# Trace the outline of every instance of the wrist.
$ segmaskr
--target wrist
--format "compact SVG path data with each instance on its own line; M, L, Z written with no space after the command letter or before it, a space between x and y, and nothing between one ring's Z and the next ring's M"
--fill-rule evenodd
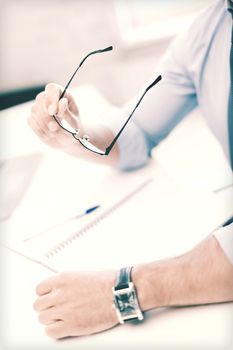
M141 307L142 311L146 311L152 309L160 307L168 306L172 303L170 302L168 286L166 281L167 277L167 271L165 262L161 261L162 262L158 262L148 263L144 264L135 266L132 271L132 278L135 285L137 289L138 300Z
M152 293L151 289L152 287L150 282L150 278L148 272L148 267L145 265L138 265L133 268L132 273L132 279L137 289L138 300L140 304L142 311L146 311L154 307L155 307L155 302L152 297L151 295Z

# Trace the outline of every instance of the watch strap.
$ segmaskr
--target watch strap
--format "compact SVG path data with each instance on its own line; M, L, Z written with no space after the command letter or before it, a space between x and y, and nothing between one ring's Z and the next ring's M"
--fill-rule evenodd
M132 270L132 266L128 266L130 267L125 267L120 269L117 275L116 283L115 288L115 290L118 290L127 288L129 283L132 282L131 272Z

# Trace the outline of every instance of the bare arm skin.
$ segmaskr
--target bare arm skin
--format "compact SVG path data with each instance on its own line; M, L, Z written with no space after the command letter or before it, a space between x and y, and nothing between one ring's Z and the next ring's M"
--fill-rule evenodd
M139 303L143 311L165 306L192 305L233 301L233 265L229 262L214 236L209 236L192 250L181 256L165 260L134 266L132 278L137 290ZM71 336L79 336L99 332L113 327L119 323L112 305L112 294L111 290L116 277L116 271L108 271L94 272L68 272L57 275L42 282L37 288L38 297L33 306L38 313L40 322L45 325L47 334L56 339Z
M138 288L138 295L143 310L148 310L157 307L169 306L190 305L204 304L233 301L233 265L229 262L215 237L211 235L190 251L183 255L166 260L138 266L133 269L133 277Z

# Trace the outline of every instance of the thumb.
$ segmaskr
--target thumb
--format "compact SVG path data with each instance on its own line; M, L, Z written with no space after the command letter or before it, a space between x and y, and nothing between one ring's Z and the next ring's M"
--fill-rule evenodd
M67 98L63 98L59 101L58 106L58 112L57 112L59 117L65 119L72 127L77 128L77 118L75 118L79 116L76 116L70 111L68 102Z

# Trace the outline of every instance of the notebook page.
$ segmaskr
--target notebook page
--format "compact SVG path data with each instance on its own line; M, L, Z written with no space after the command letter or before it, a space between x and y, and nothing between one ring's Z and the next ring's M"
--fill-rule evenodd
M84 175L78 170L75 174L76 176L74 181L69 181L68 185L72 189L66 188L64 198L64 190L61 197L62 185L58 192L60 200L54 200L54 191L48 193L49 198L43 197L42 205L44 205L43 212L47 210L50 217L51 207L54 214L58 214L57 225L50 225L51 228L38 231L37 226L31 236L25 240L25 234L21 234L22 239L14 240L5 240L4 244L16 250L23 251L25 255L32 257L39 256L68 240L70 236L74 235L78 231L85 229L106 216L106 212L109 215L132 196L132 197L152 180L152 173L157 172L163 179L165 176L163 170L159 168L156 162L152 161L145 167L133 172L120 172L113 169L107 168L102 171L102 167L93 167L94 172L87 168L84 168ZM66 216L70 217L73 209L77 208L79 204L84 205L91 204L100 204L100 208L88 215L74 219L68 220L64 225L62 220L63 214L62 210L64 205L67 206L66 211ZM8 231L6 235L7 238L11 236L15 237L17 232L14 222L10 228L8 223ZM42 220L45 216L44 215L39 217ZM27 206L31 205L30 199ZM90 185L88 179L92 181ZM77 183L76 187L72 186ZM24 212L29 213L25 209ZM79 170L79 163L77 167Z
M52 252L50 248L46 250L44 246L39 253L38 259L56 271L69 270L82 270L112 268L118 268L125 265L160 259L181 254L190 249L218 226L222 222L232 214L232 206L218 199L215 194L207 192L190 190L174 183L169 178L159 177L151 181L133 196L123 203L114 211L92 225L86 230L70 228L69 235L67 230L66 241L61 242ZM30 252L34 250L33 243L39 244L31 241Z

